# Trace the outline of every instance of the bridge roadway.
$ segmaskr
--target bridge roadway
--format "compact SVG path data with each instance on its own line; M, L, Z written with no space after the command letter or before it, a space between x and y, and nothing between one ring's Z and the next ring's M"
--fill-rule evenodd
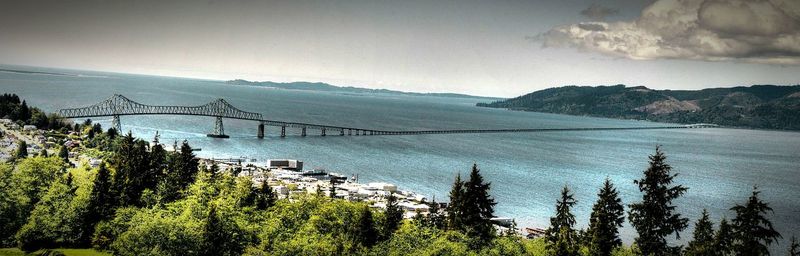
M578 128L537 128L503 129L421 130L397 130L393 131L329 125L295 122L289 122L263 119L260 113L249 112L240 110L221 98L203 105L195 106L158 106L142 104L131 100L121 95L113 95L112 97L93 105L80 108L72 108L59 110L59 115L66 118L112 117L112 126L121 132L120 116L135 115L184 115L207 116L216 118L214 133L208 134L209 137L224 138L230 138L224 133L223 118L255 121L259 122L257 138L263 138L265 134L265 126L281 127L281 137L285 137L287 128L300 129L300 136L308 136L307 129L317 130L321 136L330 135L348 135L352 136L375 135L412 135L435 134L484 133L544 132L565 131L634 130L657 129L708 128L718 126L711 124L671 125L652 127L612 127Z

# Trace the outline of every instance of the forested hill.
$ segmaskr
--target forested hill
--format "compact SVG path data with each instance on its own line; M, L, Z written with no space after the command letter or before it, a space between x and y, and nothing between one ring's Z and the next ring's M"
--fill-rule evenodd
M788 86L764 85L755 85L747 87L715 88L694 91L684 90L653 90L643 86L629 87L622 85L612 86L566 86L541 90L515 98L487 103L478 103L477 106L574 115L583 115L603 117L635 119L644 119L662 122L689 123L712 123L720 125L740 127L772 129L800 130L800 85Z
M335 92L354 93L376 93L399 94L415 96L429 96L444 97L467 98L474 98L486 100L495 100L500 99L495 97L489 97L452 93L425 93L407 92L384 89L374 89L346 86L348 87L337 86L325 83L317 82L295 82L283 83L266 81L260 82L237 79L235 80L226 81L227 84L242 85L259 86L272 88L298 90Z

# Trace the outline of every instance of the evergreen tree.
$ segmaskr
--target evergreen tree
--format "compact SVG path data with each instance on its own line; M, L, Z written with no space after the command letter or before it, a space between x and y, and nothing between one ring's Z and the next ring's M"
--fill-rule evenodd
M771 221L767 218L766 214L773 212L772 208L758 198L759 191L754 187L752 194L745 205L737 205L731 208L737 214L733 221L734 232L736 239L734 245L734 250L737 255L746 255L750 256L765 255L769 255L768 246L782 236L773 228Z
M216 210L216 206L212 204L207 218L204 227L205 233L204 231L205 255L221 255L224 253L223 248L225 247L226 241L228 238L225 233L222 221L219 217Z
M460 173L456 176L453 186L449 195L450 199L450 202L447 207L447 225L449 229L454 230L465 230L463 219L462 204L463 204L464 184L461 180Z
M27 144L25 140L19 140L18 146L15 155L15 159L22 159L27 158L28 155Z
M665 237L673 233L680 239L679 232L685 229L688 225L688 218L681 218L680 214L676 212L672 201L682 195L688 189L680 185L670 186L677 175L671 173L672 167L665 162L666 157L660 149L660 147L656 147L656 154L649 156L649 167L644 173L645 177L633 182L638 185L640 191L644 193L642 202L630 205L629 220L639 235L635 240L643 255L665 255L678 253L679 247L669 247Z
M359 220L358 228L356 232L356 241L364 246L368 247L372 247L377 241L378 236L378 232L376 229L372 212L367 206L361 207L361 212Z
M621 227L624 221L624 208L620 199L617 191L613 186L609 179L606 179L603 188L601 188L598 194L598 199L593 208L590 219L589 226L587 233L587 239L589 243L589 249L590 255L607 256L617 247L623 244L618 235L618 228Z
M797 240L795 236L792 236L791 238L789 247L788 252L788 256L800 256L800 245Z
M89 129L88 133L87 134L87 138L89 139L93 139L95 136L95 130L93 129Z
M48 153L46 149L45 149L41 150L41 151L39 156L42 157L49 157Z
M442 214L439 203L438 204L435 200L428 204L429 208L428 214L426 218L426 225L433 228L440 229L444 229L446 226L446 220L444 215Z
M115 152L110 160L111 165L115 171L113 178L113 187L112 192L118 199L119 206L139 205L142 191L147 188L154 189L147 181L149 179L146 171L150 169L149 155L146 148L146 142L134 139L130 132L120 142Z
M724 256L725 255L730 255L732 252L734 240L735 239L733 230L727 219L723 218L720 222L719 228L714 237L713 251L714 251L716 255Z
M383 237L387 240L391 237L394 232L398 229L402 221L403 217L403 211L398 204L397 199L393 194L390 194L387 200L385 215L385 219L383 229Z
M261 187L259 190L259 194L257 198L256 208L260 210L264 210L274 205L277 200L277 196L273 190L266 181L263 181Z
M62 146L60 149L58 154L59 158L63 159L65 163L69 163L69 152L66 146Z
M162 180L166 175L165 171L167 168L166 157L167 159L167 153L164 149L162 145L158 143L158 139L154 140L154 145L150 149L148 156L149 162L148 167L145 171L143 181L143 186L152 190L156 190L158 182Z
M715 255L714 248L714 234L713 225L709 219L708 211L705 208L702 213L702 217L696 222L693 234L693 240L689 242L685 255L689 256L711 256Z
M461 208L462 216L467 235L472 238L476 238L477 243L473 248L480 247L487 244L493 239L495 232L491 219L494 217L494 206L496 203L489 193L490 187L490 183L484 181L476 164L473 164L469 180L464 185L464 191Z
M118 134L118 132L115 128L111 127L113 128L109 128L106 133L108 137L110 140L114 140Z
M575 217L569 209L577 203L567 186L562 189L561 197L556 204L556 215L550 219L550 226L545 233L546 246L551 255L561 256L578 255L578 249L577 234L573 227L576 224Z
M337 185L336 179L332 178L331 178L329 182L330 183L329 190L329 196L332 198L336 198L336 183Z
M81 238L81 242L85 245L87 245L92 235L94 227L99 221L106 219L112 216L114 202L111 193L112 182L110 173L103 162L99 167L94 179L89 201L86 214L84 218L84 233Z
M219 165L214 161L212 161L212 164L208 170L210 174L210 177L212 181L215 180L219 171Z

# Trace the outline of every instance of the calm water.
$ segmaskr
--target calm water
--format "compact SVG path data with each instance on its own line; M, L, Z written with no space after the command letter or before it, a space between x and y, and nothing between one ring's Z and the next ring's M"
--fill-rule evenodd
M785 239L800 230L800 133L733 129L702 129L531 133L345 137L333 136L279 137L279 128L269 127L267 139L254 139L257 123L225 119L226 133L234 137L226 140L205 138L205 134L213 130L214 120L209 117L163 116L125 116L121 119L124 130L131 129L136 136L150 140L157 129L162 135L162 140L188 139L192 145L203 149L198 155L209 157L292 158L304 160L307 167L322 167L344 174L359 174L361 181L385 181L444 201L456 173L467 174L472 163L477 163L486 179L492 182L492 194L498 203L496 215L516 218L520 226L546 227L561 187L567 184L574 192L578 203L575 210L579 227L585 227L597 192L606 176L614 182L626 204L640 200L641 196L632 181L640 177L656 145L662 145L669 162L679 174L675 181L689 188L687 194L676 202L680 211L694 223L704 207L709 210L713 219L735 217L729 208L745 201L755 184L762 190L762 196L776 210L772 220ZM0 72L0 92L17 93L31 104L49 111L93 104L118 93L144 104L180 105L200 105L220 97L246 111L260 112L268 119L394 130L417 129L612 127L658 125L654 123L512 111L474 107L475 99L464 99L367 94L347 94L293 91L226 85L221 82L59 70L93 76L57 76ZM622 232L626 243L631 243L634 233L627 223ZM691 236L691 227L681 235L684 241ZM110 119L98 120L107 128ZM781 242L780 249L788 244Z

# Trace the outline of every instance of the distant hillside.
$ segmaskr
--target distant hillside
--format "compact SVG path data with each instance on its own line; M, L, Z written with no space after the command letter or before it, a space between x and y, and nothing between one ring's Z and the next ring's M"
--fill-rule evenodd
M791 86L755 85L748 87L714 88L695 91L683 90L653 90L642 86L628 87L622 84L612 86L568 86L541 90L515 98L487 103L478 103L477 106L562 114L634 119L644 119L662 122L687 123L711 123L728 126L771 129L800 130L800 85Z
M319 82L301 82L281 83L265 81L263 82L257 82L238 79L225 82L229 84L243 85L260 86L273 88L298 90L321 91L337 92L360 93L377 93L398 94L418 96L454 97L457 98L474 98L488 100L498 100L501 98L491 97L475 96L471 95L451 93L422 93L406 92L383 89L373 89L354 87L341 87Z

